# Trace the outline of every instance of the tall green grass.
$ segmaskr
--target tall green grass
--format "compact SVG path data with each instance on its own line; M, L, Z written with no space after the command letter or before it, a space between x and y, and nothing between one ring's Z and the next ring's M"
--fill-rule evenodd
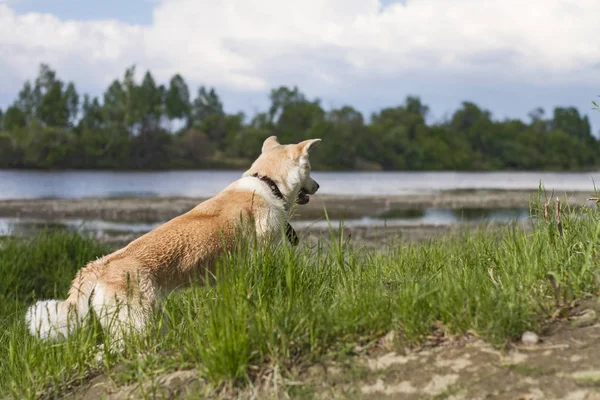
M459 334L472 330L491 342L500 345L515 338L525 330L536 330L555 309L556 303L596 293L594 275L599 272L598 241L600 232L599 213L589 209L567 210L562 215L563 236L559 233L552 212L548 222L542 218L530 221L534 229L525 231L512 224L495 231L484 231L433 240L422 244L388 243L377 251L362 249L345 242L336 234L312 247L275 246L266 250L252 250L249 246L226 256L210 284L199 284L170 296L164 304L164 319L159 312L144 338L128 338L125 354L115 357L107 355L101 363L94 361L99 347L105 339L96 324L91 323L64 342L43 343L29 336L23 322L24 308L36 297L57 296L62 299L76 269L106 250L89 239L70 234L43 234L32 240L10 239L0 246L0 263L3 330L0 334L0 394L34 398L43 392L51 397L97 373L117 374L113 366L118 365L119 382L141 382L169 370L196 367L207 382L215 386L224 384L245 385L262 369L277 366L283 373L294 365L345 355L358 343L364 343L394 330L402 345L416 343L429 333L433 324L441 322L451 332Z

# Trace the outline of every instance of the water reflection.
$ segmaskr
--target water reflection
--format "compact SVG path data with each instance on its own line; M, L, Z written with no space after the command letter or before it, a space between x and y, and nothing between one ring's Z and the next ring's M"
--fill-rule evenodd
M426 213L426 209L390 209L375 216L376 219L385 219L383 220L392 219L412 219L423 218Z
M451 210L458 220L473 221L482 220L495 221L499 220L524 219L530 216L530 210L526 208L489 209L488 208L464 208L466 209Z
M444 223L476 222L477 221L501 221L522 220L528 218L530 214L529 208L510 208L500 209L478 208L448 209L426 208L424 209L392 209L379 214L373 218L377 220L408 220L412 222L429 223L433 224Z
M70 219L52 220L8 218L0 218L0 235L22 235L26 236L34 234L41 231L48 231L61 230L86 233L98 236L111 235L136 232L141 233L149 231L160 225L162 223L123 223L99 220Z

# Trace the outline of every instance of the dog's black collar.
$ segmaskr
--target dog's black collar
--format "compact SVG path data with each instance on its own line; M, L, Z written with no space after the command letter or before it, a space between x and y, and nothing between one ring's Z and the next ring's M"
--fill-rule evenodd
M251 176L259 179L268 185L274 195L278 198L282 200L285 200L283 195L276 183L270 177L261 175L257 173L256 173Z
M280 199L286 201L281 191L275 182L270 177L261 175L256 173L251 176L259 179L268 185L272 192L274 196ZM288 221L286 224L286 231L285 233L288 240L294 247L299 243L299 239L296 232ZM287 203L285 207L287 211Z

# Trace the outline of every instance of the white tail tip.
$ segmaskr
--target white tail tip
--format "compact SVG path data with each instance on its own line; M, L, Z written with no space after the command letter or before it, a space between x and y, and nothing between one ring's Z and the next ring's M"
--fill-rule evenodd
M75 321L69 321L68 314L69 310L64 301L52 300L39 301L33 305L28 309L25 317L29 330L32 335L37 336L44 340L55 339L68 336L70 329L74 327L68 322L77 322Z

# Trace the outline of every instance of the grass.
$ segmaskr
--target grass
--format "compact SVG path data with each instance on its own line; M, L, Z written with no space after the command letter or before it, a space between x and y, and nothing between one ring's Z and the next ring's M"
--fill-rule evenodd
M159 375L176 369L197 368L200 376L211 388L250 385L264 370L276 371L283 376L295 366L313 363L327 358L346 357L357 344L367 343L393 330L402 345L416 344L429 333L432 325L442 323L450 332L458 334L474 331L497 346L514 339L526 330L536 330L556 309L572 300L597 293L599 214L591 209L569 210L566 206L561 218L563 236L557 229L554 215L532 221L533 229L525 232L513 224L493 233L484 231L415 244L391 243L377 251L362 249L345 242L336 233L313 247L302 245L295 249L282 245L262 252L245 248L227 255L212 284L199 284L170 296L165 303L164 319L159 312L144 338L128 338L125 354L107 357L99 364L94 360L97 350L106 340L93 320L67 340L56 343L43 343L29 336L23 322L24 310L36 298L55 297L64 298L70 281L78 268L108 250L90 239L70 233L43 233L32 239L9 238L0 243L0 317L3 328L0 334L0 395L23 398L56 397L95 374L107 374L119 384L151 382ZM532 209L534 215L542 215L540 206Z

